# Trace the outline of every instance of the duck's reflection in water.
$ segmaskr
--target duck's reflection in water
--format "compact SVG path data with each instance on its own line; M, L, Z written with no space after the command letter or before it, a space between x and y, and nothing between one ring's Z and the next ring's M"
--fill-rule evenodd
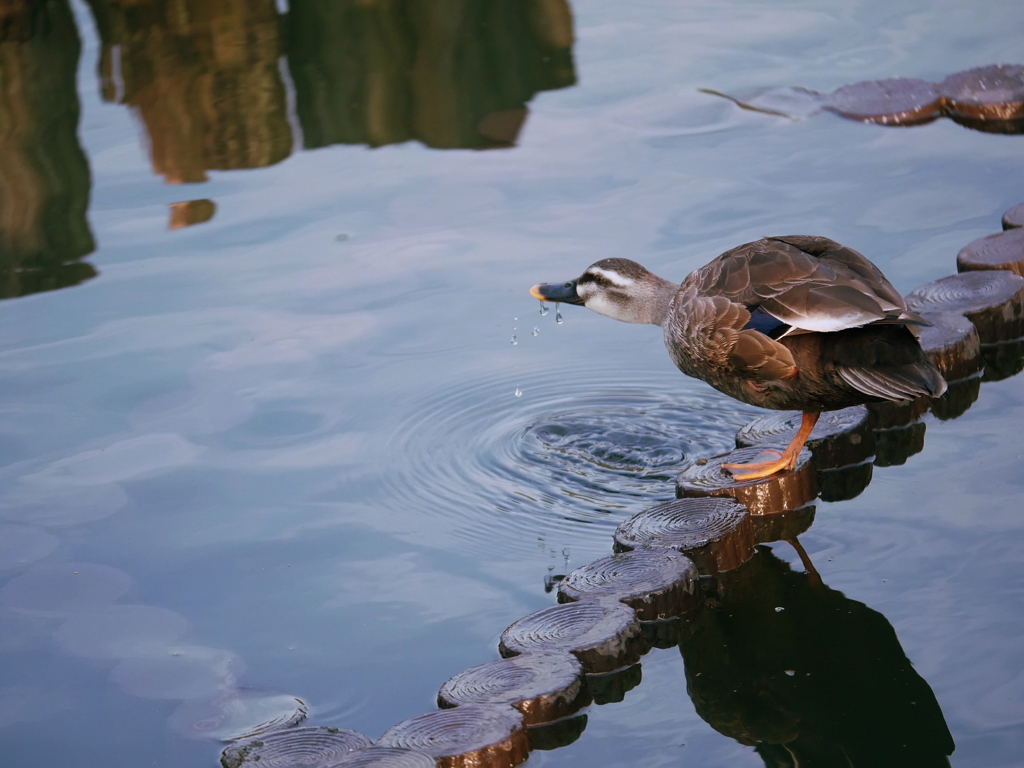
M755 749L770 768L895 768L948 766L954 744L934 694L908 660L890 623L879 613L791 569L766 547L760 547L753 560L721 579L718 598L694 619L680 645L689 693L699 715L717 731Z

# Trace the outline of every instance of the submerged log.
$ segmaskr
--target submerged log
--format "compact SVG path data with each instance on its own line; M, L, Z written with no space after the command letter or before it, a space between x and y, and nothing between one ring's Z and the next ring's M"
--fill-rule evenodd
M840 410L823 412L805 444L814 457L814 464L818 471L862 462L874 454L873 436L867 408L863 406L854 406ZM798 410L771 413L757 419L740 429L736 436L737 447L767 447L783 449L792 441L800 426L801 414Z
M579 661L569 653L529 653L494 661L468 669L450 678L440 689L437 699L438 707L451 708L466 704L497 705L511 705L521 712L526 726L548 723L574 714L590 702L590 694L586 684L585 673Z
M703 464L695 463L678 475L676 482L676 493L678 497L714 496L731 496L746 507L752 515L766 514L797 508L813 500L817 496L816 474L810 450L804 448L799 455L796 468L764 478L744 481L737 481L722 464L740 464L758 461L763 452L763 448L743 448L720 456L713 457Z
M1024 275L1024 229L1016 228L986 236L971 242L957 254L957 267L959 272L982 270L1007 270L1019 275Z
M406 720L392 727L377 742L378 746L399 747L423 752L435 758L440 768L512 768L526 760L529 752L529 743L522 716L519 711L510 706L490 706L467 704L453 708L437 711Z
M680 552L666 549L644 549L621 553L598 560L573 571L558 586L558 599L560 603L588 600L616 600L632 607L641 621L652 621L680 616L698 607L702 599L698 581L698 571L693 561Z
M956 274L926 284L916 289L905 298L910 310L928 315L938 312L952 312L966 316L976 327L982 344L986 344L1015 339L1024 336L1024 277L1006 271L984 270Z
M542 651L567 652L575 656L589 673L603 673L636 663L647 650L639 621L634 610L623 603L598 603L588 601L556 605L531 614L514 623L502 633L499 645L499 653L506 658L525 653Z
M864 81L841 87L826 97L825 108L849 119L885 125L902 126L920 125L936 119L942 115L942 99L934 84L919 79L905 78L892 78L887 80Z
M753 554L754 540L750 515L747 509L731 500L711 498L686 498L662 503L642 511L620 524L615 533L615 550L628 551L641 548L660 547L670 548L684 553L694 562L701 573L712 574L733 569L747 560Z
M355 751L369 747L373 744L367 736L352 730L318 726L314 727L291 728L270 733L232 745L223 750L220 761L223 768L248 768L255 765L261 768L299 768L319 765L332 761L339 761Z

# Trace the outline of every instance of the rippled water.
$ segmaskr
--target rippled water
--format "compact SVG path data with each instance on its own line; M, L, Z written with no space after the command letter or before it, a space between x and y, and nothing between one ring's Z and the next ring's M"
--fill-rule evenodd
M934 80L970 66L1024 60L1024 37L1006 3L605 3L332 3L315 0L239 5L49 1L42 28L23 12L0 17L0 458L0 743L5 765L215 765L221 736L308 709L308 724L360 729L374 739L400 720L428 711L447 677L495 657L498 634L516 619L552 603L552 579L609 552L614 525L637 510L671 497L679 463L723 451L754 413L673 369L655 329L618 324L574 306L540 315L530 284L573 277L598 258L626 255L675 280L727 248L767 234L825 234L869 255L903 292L954 271L957 250L998 228L1002 211L1024 199L1024 137L983 134L943 120L913 129L880 128L802 109L794 87L827 92L847 83L896 75ZM856 696L802 687L784 711L825 712L853 721L903 679L929 686L956 745L953 766L1015 766L1024 747L1024 526L1020 515L1024 375L983 382L976 403L959 419L923 418L924 449L891 466L875 466L871 483L856 499L820 504L803 544L828 588L810 590L788 545L774 546L759 601L742 602L732 630L709 623L701 630L762 639L760 656L729 645L758 691L781 691L796 648ZM585 730L569 747L533 753L530 766L765 765L735 727L746 700L687 680L715 664L713 634L643 657L641 674L588 711ZM864 644L886 649L879 663L847 653L854 632L838 619L809 627L776 606L813 619L839 605L864 618ZM749 98L792 117L752 112L699 89Z

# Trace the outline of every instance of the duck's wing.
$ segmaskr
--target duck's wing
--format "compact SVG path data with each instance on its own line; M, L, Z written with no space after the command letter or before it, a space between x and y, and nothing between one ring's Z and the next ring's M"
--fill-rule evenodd
M788 332L832 332L874 323L928 324L923 318L907 311L904 300L877 268L860 254L827 238L808 236L789 236L768 238L745 244L726 252L690 276L699 294L707 296L722 296L743 305L752 312L759 310L790 326Z

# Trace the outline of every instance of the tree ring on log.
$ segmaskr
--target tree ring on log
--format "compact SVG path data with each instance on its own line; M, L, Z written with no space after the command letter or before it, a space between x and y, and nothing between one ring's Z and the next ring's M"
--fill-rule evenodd
M1024 335L1024 277L1002 270L983 270L956 274L926 284L916 289L906 297L907 307L913 311L928 315L938 312L954 312L965 316L976 326L982 345L1016 339Z
M603 673L633 664L648 650L635 611L624 603L583 601L556 605L531 614L514 623L502 633L498 650L504 658L538 651L568 652L575 656L589 673Z
M522 716L519 711L508 705L494 706L466 704L454 708L437 711L406 720L392 727L378 740L377 745L406 748L426 753L437 759L439 768L511 768L527 760L529 749L528 739Z
M329 761L338 761L355 751L371 746L371 740L361 733L351 730L320 726L312 726L275 731L228 747L222 751L220 762L223 768L235 768L253 766L261 768L300 768L304 766L318 766Z
M973 241L959 251L957 258L957 266L958 272L985 270L1007 270L1019 275L1024 275L1024 229L1018 228L989 235Z
M341 761L317 766L317 768L437 768L437 760L424 752L402 748L373 746L366 749L355 752Z
M640 621L651 621L676 617L697 608L701 602L697 568L691 559L679 552L667 549L642 549L617 554L598 560L574 570L558 586L558 599L560 603L588 600L617 600L633 607Z
M467 704L496 705L504 704L513 706L522 714L526 726L551 722L574 714L590 702L584 671L579 661L571 653L530 653L494 661L468 669L452 677L441 687L437 699L438 707L451 708Z
M685 498L662 503L644 510L620 524L615 533L615 550L629 551L634 549L664 547L680 551L692 559L701 574L712 574L737 567L752 555L754 544L753 531L748 510L730 498Z

